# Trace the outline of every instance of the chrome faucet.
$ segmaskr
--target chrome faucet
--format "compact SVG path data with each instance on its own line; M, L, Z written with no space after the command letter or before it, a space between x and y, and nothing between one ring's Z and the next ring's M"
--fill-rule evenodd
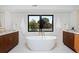
M45 33L43 32L39 32L40 37L41 36L45 36Z

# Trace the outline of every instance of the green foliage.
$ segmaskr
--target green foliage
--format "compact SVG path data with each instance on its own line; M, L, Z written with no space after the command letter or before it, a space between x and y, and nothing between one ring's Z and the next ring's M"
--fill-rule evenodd
M34 19L33 20L29 22L29 29L31 29L33 31L37 31L37 29L39 29L40 20L36 22ZM49 23L49 19L47 18L42 18L42 20L44 20L43 28L47 29L52 27L52 24Z
M49 23L49 19L47 18L42 18L42 20L43 20L47 23Z
M43 28L51 28L52 25L49 23L49 19L47 18L45 18L41 19L45 21L45 23Z
M38 24L39 26L38 22L37 24L35 20L33 20L29 22L29 28L31 29L35 29L39 28Z

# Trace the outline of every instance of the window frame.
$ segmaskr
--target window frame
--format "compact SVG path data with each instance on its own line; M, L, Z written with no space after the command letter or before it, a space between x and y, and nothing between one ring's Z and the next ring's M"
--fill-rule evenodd
M32 15L28 15L28 32L53 32L54 30L54 15ZM52 30L50 31L40 31L40 28L39 31L29 31L29 16L39 16L41 20L41 17L44 16L52 16Z

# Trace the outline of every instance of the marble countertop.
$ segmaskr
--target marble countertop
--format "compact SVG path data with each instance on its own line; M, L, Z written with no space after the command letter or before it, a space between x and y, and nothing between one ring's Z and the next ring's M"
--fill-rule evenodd
M3 35L14 32L18 32L15 30L3 30L5 31L0 31L0 36Z
M79 34L79 31L76 30L72 30L68 29L63 31L74 33L75 34Z

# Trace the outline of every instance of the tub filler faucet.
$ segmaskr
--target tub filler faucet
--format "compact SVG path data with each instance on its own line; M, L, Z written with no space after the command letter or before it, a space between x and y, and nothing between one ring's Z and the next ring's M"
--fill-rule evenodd
M39 32L39 36L45 36L45 32Z

